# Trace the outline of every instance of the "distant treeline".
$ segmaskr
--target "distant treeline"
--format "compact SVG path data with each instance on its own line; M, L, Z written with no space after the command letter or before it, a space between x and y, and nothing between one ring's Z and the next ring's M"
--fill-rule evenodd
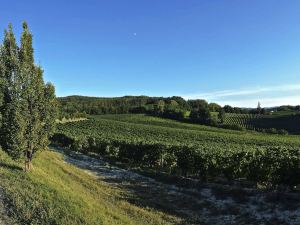
M114 114L143 113L174 119L183 119L188 118L195 122L206 123L216 123L216 121L222 122L226 113L249 114L267 114L276 111L285 111L289 110L291 111L295 110L299 111L300 107L298 106L283 106L275 108L262 108L259 103L256 109L233 107L226 105L222 107L216 103L209 103L204 100L186 100L181 97L176 96L170 97L159 97L137 96L129 96L110 98L75 96L70 96L68 97L62 97L58 98L60 110L60 118L71 118L85 117L88 115ZM219 112L215 114L212 112Z
M205 120L209 120L210 116L210 112L220 111L223 108L219 105L214 103L209 104L204 100L189 100L187 101L181 97L174 96L166 98L164 97L132 96L128 96L112 98L82 97L84 96L70 96L66 97L58 98L60 110L60 117L63 118L73 117L71 118L82 117L89 115L114 114L143 113L175 119L183 119L194 115L196 119L198 117L200 118L196 111L201 111L201 119Z

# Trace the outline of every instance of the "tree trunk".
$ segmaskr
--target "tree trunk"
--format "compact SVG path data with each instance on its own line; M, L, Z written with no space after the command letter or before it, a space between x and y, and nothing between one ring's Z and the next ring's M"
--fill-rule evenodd
M26 151L25 162L25 172L29 172L33 169L32 162L32 155L33 155L31 151Z

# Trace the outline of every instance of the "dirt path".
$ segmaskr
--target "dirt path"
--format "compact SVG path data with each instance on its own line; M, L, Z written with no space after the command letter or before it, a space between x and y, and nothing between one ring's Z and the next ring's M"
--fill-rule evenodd
M278 224L282 225L286 224L295 225L300 225L300 194L267 193L258 191L254 189L240 188L225 185L207 184L202 185L194 189L181 188L174 185L168 185L130 171L113 166L101 159L98 159L74 152L64 156L66 161L83 169L88 173L98 176L102 180L112 186L127 190L129 194L125 198L132 203L146 207L154 208L174 214L186 219L186 221L194 223L221 225L244 224ZM55 149L61 152L62 150Z

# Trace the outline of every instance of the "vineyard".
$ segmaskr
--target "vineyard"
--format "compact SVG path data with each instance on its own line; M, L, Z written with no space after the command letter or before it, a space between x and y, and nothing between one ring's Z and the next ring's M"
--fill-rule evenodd
M242 128L253 130L262 131L272 131L271 129L279 131L279 133L285 133L284 130L292 134L300 134L300 129L298 125L300 122L300 115L295 113L296 114L290 114L292 113L287 114L271 115L247 114L243 114L227 113L224 122L225 125L233 125L238 126Z
M254 114L241 114L227 113L224 122L224 124L231 125L237 125L246 129L253 129L253 131L256 127L255 126L255 120L259 119L263 116L262 115Z
M296 136L287 136L263 134L254 132L236 131L193 125L140 115L109 115L93 117L88 120L71 123L59 124L57 131L53 138L53 142L60 145L77 151L92 152L105 156L113 157L121 161L130 162L140 166L149 167L179 175L196 177L203 180L210 180L220 177L230 180L243 179L254 182L267 184L274 187L280 184L292 186L300 184L300 139Z

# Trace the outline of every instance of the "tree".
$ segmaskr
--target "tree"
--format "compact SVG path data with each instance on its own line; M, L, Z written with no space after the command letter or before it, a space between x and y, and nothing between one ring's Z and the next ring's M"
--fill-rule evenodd
M181 97L177 96L173 96L172 98L171 96L171 99L177 102L180 108L185 109L188 107L187 102Z
M207 124L211 122L211 115L208 106L203 104L204 105L199 105L199 107L197 108L195 108L191 111L190 116L191 120L195 122L200 123Z
M23 31L21 37L21 44L20 49L16 44L11 25L8 32L5 31L4 45L1 49L1 59L0 76L4 82L3 87L3 105L1 108L1 113L3 117L1 127L1 146L14 158L18 158L25 157L25 171L31 170L31 164L34 154L38 151L46 148L49 143L49 138L53 133L57 108L54 85L49 84L45 85L43 78L43 72L42 68L34 64L34 51L32 45L32 35L28 28L27 23L23 23Z
M2 59L2 55L3 47L4 46L0 45L0 128L2 125L1 126L2 122L2 117L1 110L3 105L4 89L4 76L3 78L2 74L4 70L4 65L2 61L3 61ZM1 145L1 141L0 143Z
M21 97L22 83L21 81L18 48L13 31L11 23L9 29L4 31L4 38L3 45L1 49L1 59L0 76L2 80L2 99L3 103L1 109L2 118L1 131L1 144L4 149L15 159L20 158L24 152L25 145L24 128L25 123L21 107L24 102Z
M48 83L44 86L43 91L43 105L41 109L41 119L43 122L42 131L41 129L42 134L40 139L39 145L41 149L45 149L50 143L50 137L54 134L55 128L55 118L56 120L58 114L56 97L55 94L55 88L53 84L49 83Z
M158 103L154 105L154 113L158 115L164 114L163 113L165 108L165 104L164 100L160 100L157 102Z
M216 103L210 103L209 106L209 110L212 112L218 112L222 107Z
M258 102L257 109L257 113L260 114L261 114L261 108L262 110L261 105L261 104L262 103Z
M234 111L233 107L232 107L229 105L225 105L223 108L226 113L233 113Z
M23 83L22 96L25 102L23 105L23 114L26 122L25 133L24 135L26 139L25 162L25 170L30 170L32 160L34 153L47 147L49 136L52 132L56 114L54 112L56 107L55 100L55 88L51 85L45 85L43 78L43 71L40 67L35 65L34 60L34 51L32 45L32 35L28 28L27 23L23 23L23 32L21 37L20 58L20 70ZM54 113L52 116L51 113Z
M220 108L218 112L218 118L221 124L223 124L225 119L226 114L224 109Z
M167 110L174 111L180 108L178 103L174 100L170 100L170 102L169 103L165 105L165 109Z
M1 111L3 104L3 96L4 86L4 82L0 74L0 128L2 125L2 119L3 117ZM0 68L0 73L1 75L1 70L3 69ZM1 53L1 48L0 50L0 55ZM1 67L1 61L0 63L0 67ZM1 146L1 142L0 140L0 144ZM0 57L1 59L1 54Z
M197 109L201 107L208 107L208 105L207 101L201 99L198 99L194 100L188 100L188 104L191 109Z

